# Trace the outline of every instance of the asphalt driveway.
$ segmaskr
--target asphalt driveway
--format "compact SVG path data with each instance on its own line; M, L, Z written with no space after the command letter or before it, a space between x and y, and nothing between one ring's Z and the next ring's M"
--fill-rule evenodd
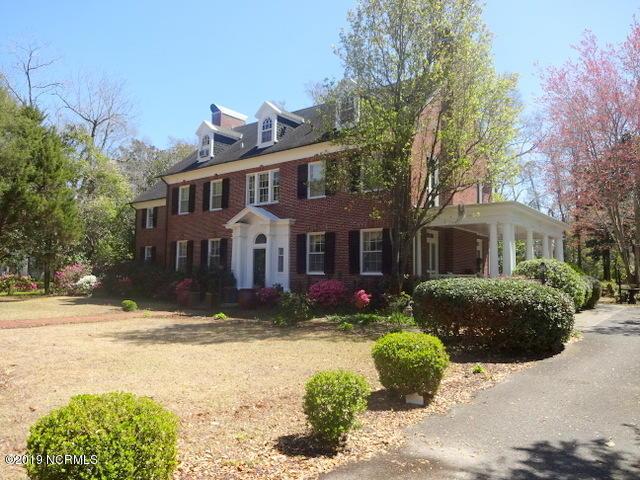
M357 479L518 480L542 479L565 480L640 479L640 308L603 305L593 313L581 315L577 325L584 333L584 340L569 345L563 353L542 361L534 367L516 374L494 388L481 392L472 403L456 408L446 416L431 417L408 430L408 441L402 448L361 463L350 464L320 478L335 480Z

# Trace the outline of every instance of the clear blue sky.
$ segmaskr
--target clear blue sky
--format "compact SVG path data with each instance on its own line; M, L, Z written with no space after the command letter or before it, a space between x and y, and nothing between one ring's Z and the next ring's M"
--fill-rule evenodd
M350 0L303 1L299 0L174 1L116 0L106 2L82 1L21 0L3 1L0 7L0 46L5 47L12 42L35 41L48 44L52 54L60 57L55 72L64 78L79 70L105 72L115 78L124 80L137 111L137 135L162 147L170 136L191 139L200 121L209 117L209 104L215 102L246 114L251 118L264 100L284 101L291 111L308 105L307 85L327 77L340 76L341 67L331 48L338 40L339 29L345 25L345 13L354 2ZM576 43L585 29L592 29L603 42L619 42L625 37L633 15L640 12L640 0L487 0L485 19L494 36L494 51L497 69L521 74L520 91L528 109L533 109L533 101L538 92L537 65L559 64L571 54L570 45ZM8 61L3 47L0 66Z

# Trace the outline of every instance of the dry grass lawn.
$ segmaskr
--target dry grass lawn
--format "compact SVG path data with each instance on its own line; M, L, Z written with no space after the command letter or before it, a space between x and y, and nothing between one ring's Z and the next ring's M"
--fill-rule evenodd
M350 460L362 458L402 441L401 429L430 413L446 411L452 404L468 400L477 390L491 385L513 370L524 368L525 363L484 363L487 374L472 375L471 370L476 359L452 363L438 396L428 408L408 409L401 403L388 400L378 381L370 354L373 338L366 334L337 332L334 325L319 320L294 329L279 329L257 320L235 320L215 321L209 318L178 316L167 319L142 318L104 323L61 325L24 329L0 330L0 460L5 454L23 452L30 424L53 408L64 404L75 394L122 390L152 397L180 416L180 467L175 479L308 478ZM304 381L318 370L344 368L366 375L375 391L361 426L350 438L346 450L335 456L316 455L304 450L305 421L301 406ZM22 470L0 463L0 478L9 480L26 478Z
M98 315L119 312L121 308L118 302L111 300L99 300L83 297L49 296L36 297L22 296L0 296L0 320L25 320L58 317Z

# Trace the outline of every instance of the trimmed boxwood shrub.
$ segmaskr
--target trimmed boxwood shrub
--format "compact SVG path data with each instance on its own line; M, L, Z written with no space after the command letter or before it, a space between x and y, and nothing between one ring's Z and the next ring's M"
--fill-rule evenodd
M576 311L580 310L584 305L586 297L586 285L580 274L578 273L568 264L555 259L545 258L539 258L520 262L516 267L513 274L531 279L542 280L542 263L546 264L546 274L545 272L546 285L559 289L565 292L572 298Z
M26 466L29 477L35 480L96 480L100 479L119 480L169 480L177 464L177 434L178 422L176 416L149 398L136 396L129 393L114 392L100 395L79 395L72 398L68 405L55 410L38 420L31 428L27 443L27 456L84 455L85 464L31 463Z
M436 337L422 333L410 332L398 332L385 335L376 341L372 350L373 359L382 385L390 391L403 395L415 393L425 396L431 396L436 393L445 370L449 363L449 357L441 341Z
M583 280L589 284L591 288L591 294L587 298L585 302L584 308L589 309L595 308L602 294L602 286L599 280L593 277L589 276L584 276Z
M414 291L414 311L416 322L426 331L448 341L459 341L470 345L525 352L543 352L556 349L568 340L574 324L574 305L567 294L557 289L521 279L503 279L456 278L423 282Z
M356 423L357 415L367 408L367 400L371 392L369 384L363 376L351 372L340 370L320 372L310 378L305 387L304 411L315 435L325 442L330 446L336 446Z
M126 299L122 301L121 305L123 310L127 312L135 311L139 308L138 307L137 303L135 301L128 299Z

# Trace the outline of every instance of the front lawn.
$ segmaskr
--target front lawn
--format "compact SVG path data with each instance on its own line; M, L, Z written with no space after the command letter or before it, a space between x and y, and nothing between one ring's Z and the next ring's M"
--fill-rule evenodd
M241 479L304 478L332 468L337 464L364 457L402 441L402 428L433 412L444 412L453 404L466 401L478 390L492 385L510 372L525 367L526 363L453 356L437 397L428 408L407 408L404 403L389 400L379 384L371 356L374 335L363 328L341 333L331 321L315 320L294 328L277 328L264 321L177 316L167 319L131 319L115 322L50 326L33 329L0 329L0 424L2 428L0 454L23 452L29 425L53 408L67 403L71 395L122 390L150 396L177 414L181 423L179 450L180 464L176 479L226 478ZM308 449L302 402L305 381L317 371L342 367L364 375L372 385L374 392L362 420L362 427L353 432L344 451L334 456L324 456ZM0 479L26 479L22 470L0 463ZM473 374L474 365L480 361L485 371Z

